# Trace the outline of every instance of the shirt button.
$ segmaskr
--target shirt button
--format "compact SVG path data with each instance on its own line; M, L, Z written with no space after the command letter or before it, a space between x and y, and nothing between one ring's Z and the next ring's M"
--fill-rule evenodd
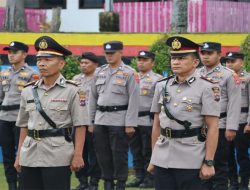
M178 88L176 92L179 93L182 91L179 89Z
M174 107L177 107L178 105L178 103L174 103Z

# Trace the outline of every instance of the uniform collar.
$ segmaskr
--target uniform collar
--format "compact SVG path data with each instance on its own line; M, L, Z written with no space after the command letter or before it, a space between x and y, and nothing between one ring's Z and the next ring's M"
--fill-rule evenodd
M198 77L199 79L199 75L196 71L186 79L185 82L182 82L190 86L195 82ZM173 81L172 81L171 85L178 84L182 84L178 82L177 77L178 76L175 76Z
M110 72L111 70L113 75L114 74L119 71L124 71L125 64L122 62L121 63L117 68L112 69L108 63L107 67L103 68L105 69L110 68Z
M152 75L153 71L151 69L150 71L143 75L144 74L139 73L140 79L142 79L146 77L150 77Z
M19 71L26 69L24 68L28 67L28 64L27 63L23 63L25 64L19 69L15 71L13 66L10 67L9 70L17 73L17 72L21 72Z
M208 71L207 72L207 68L204 66L201 70L202 73L206 75L210 74L214 72L218 72L221 71L222 67L221 63L220 63L217 65L212 69Z
M54 85L53 85L49 88L52 88L56 85L58 85L62 87L66 87L66 80L61 73L55 82ZM40 87L44 86L43 81L43 79L40 79L37 85Z

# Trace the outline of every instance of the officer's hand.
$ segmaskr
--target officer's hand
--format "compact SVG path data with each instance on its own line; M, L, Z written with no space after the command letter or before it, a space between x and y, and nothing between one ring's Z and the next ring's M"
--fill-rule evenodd
M147 172L148 172L153 175L154 173L154 166L155 165L149 164L147 168Z
M88 131L91 133L93 133L94 129L95 126L93 125L89 125L88 127Z
M246 125L244 129L244 133L250 133L250 125Z
M15 161L14 166L16 170L16 171L20 173L21 171L21 167L19 163L19 157L17 157Z
M231 141L234 140L234 139L236 135L236 131L232 130L226 130L225 135L225 139L226 137L227 141Z
M200 175L199 175L201 179L205 180L210 178L215 175L215 170L213 166L207 166L206 164L202 164L202 166L200 170Z
M71 167L70 165L71 171L78 171L82 168L84 167L84 161L81 155L74 155L72 160L71 163Z
M125 132L128 136L132 136L134 134L135 130L133 127L125 127Z

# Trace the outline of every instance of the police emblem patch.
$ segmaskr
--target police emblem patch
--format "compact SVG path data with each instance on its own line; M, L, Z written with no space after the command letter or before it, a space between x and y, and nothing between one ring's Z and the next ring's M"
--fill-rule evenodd
M172 49L179 50L181 47L181 42L177 39L175 39L172 43Z
M218 102L219 100L220 102L220 88L218 87L212 87L212 89L214 96L214 100Z
M41 40L41 42L39 44L39 48L42 49L47 49L48 47L47 41L45 39Z

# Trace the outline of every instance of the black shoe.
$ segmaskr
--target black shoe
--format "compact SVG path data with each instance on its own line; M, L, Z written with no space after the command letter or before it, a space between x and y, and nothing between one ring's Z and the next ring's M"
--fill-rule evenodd
M15 182L11 182L13 183L8 183L8 190L17 190L17 183Z
M104 183L104 190L114 190L114 182L112 181L105 180Z
M115 190L125 190L126 183L124 182L126 181L117 181Z
M80 183L75 189L71 189L74 190L86 190L87 189L89 185L88 182L88 178L84 176L79 178L78 179Z
M140 183L141 184L143 180L143 178L139 178L137 177L135 178L131 181L126 184L126 187L139 187Z
M89 184L89 186L87 190L98 190L98 186L99 180L98 178L93 178L91 177Z
M241 177L241 180L239 190L249 190L248 186L249 184L249 177Z
M145 178L141 184L140 183L139 188L153 188L154 186L154 184L153 179L149 178Z
M230 181L229 190L239 190L239 187L238 176L234 176L236 177L230 177L229 179Z

